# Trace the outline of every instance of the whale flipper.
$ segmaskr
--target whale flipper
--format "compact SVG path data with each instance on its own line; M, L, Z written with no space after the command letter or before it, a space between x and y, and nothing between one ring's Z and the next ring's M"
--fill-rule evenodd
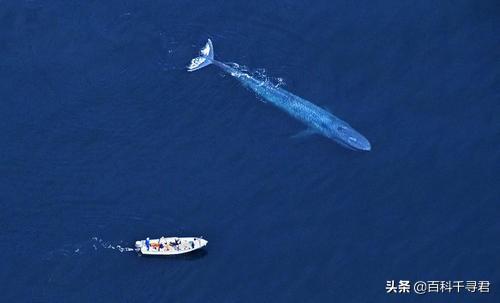
M294 139L302 138L313 135L318 134L316 133L318 132L313 129L310 128L303 130L292 136L290 137Z
M205 45L200 51L200 56L197 57L192 59L189 66L187 66L187 70L190 72L200 69L213 63L214 57L214 51L212 43L210 39L209 38L207 42Z

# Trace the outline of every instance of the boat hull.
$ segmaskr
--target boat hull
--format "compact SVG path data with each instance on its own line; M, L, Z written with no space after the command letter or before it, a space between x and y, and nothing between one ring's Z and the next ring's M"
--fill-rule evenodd
M148 246L145 240L136 241L136 248L144 255L176 255L188 253L202 248L207 245L208 241L199 237L164 237L157 239L149 239L149 244Z

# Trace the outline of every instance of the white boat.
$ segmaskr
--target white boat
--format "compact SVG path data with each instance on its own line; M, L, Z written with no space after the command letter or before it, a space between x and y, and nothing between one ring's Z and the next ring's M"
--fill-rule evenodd
M162 237L158 239L149 239L136 241L135 245L137 250L144 255L175 255L187 253L201 248L207 245L208 241L200 237Z

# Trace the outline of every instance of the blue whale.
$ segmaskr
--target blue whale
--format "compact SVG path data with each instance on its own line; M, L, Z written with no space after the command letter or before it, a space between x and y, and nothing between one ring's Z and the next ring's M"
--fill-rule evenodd
M320 134L337 142L343 146L355 150L370 151L371 147L370 143L365 137L355 130L346 122L340 119L324 109L283 89L278 87L267 81L262 81L255 78L246 73L214 59L214 49L211 41L209 38L207 43L200 51L200 55L192 60L187 70L191 72L212 64L217 66L240 81L246 87L250 89L273 105L283 110L293 117L305 124L308 128L297 135L302 136L312 134Z

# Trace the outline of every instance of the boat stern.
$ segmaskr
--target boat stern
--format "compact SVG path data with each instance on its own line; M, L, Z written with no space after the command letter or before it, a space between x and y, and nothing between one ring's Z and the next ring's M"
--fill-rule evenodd
M141 249L144 244L143 245L143 241L137 241L135 242L135 246L137 249Z

